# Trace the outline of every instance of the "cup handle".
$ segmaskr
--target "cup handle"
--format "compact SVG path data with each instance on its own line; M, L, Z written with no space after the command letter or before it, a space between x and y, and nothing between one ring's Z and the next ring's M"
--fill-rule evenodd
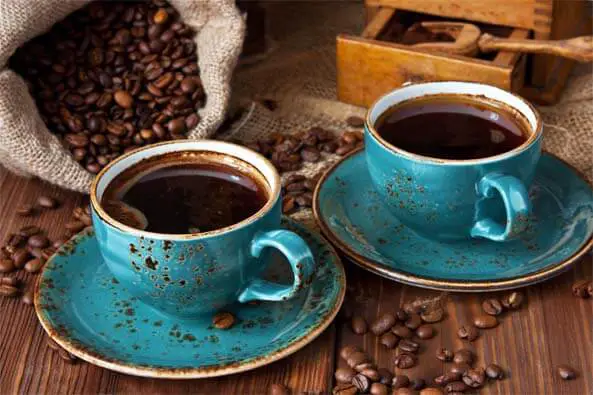
M294 281L292 285L284 285L271 282L258 278L254 279L240 294L238 300L241 302L246 302L254 300L281 301L289 299L293 297L303 288L309 285L311 277L314 271L315 263L312 252L303 239L295 233L287 230L274 230L256 234L251 244L250 251L253 257L258 258L265 247L272 247L280 251L287 259L291 267L294 274Z
M516 177L499 173L489 173L482 177L476 186L477 193L484 197L491 198L495 196L495 191L498 191L503 201L506 212L506 224L501 224L490 218L479 218L483 215L478 211L476 214L476 221L471 230L471 237L481 237L496 241L503 241L511 239L520 233L524 231L528 224L528 219L531 208L528 192L524 184Z

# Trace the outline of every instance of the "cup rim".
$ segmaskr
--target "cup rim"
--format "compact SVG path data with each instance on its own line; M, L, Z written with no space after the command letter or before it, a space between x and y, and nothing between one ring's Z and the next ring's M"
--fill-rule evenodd
M407 158L420 162L427 162L442 165L470 165L490 163L516 155L526 150L543 135L543 122L540 114L532 104L520 96L492 85L462 81L438 81L434 82L411 83L392 90L378 98L367 110L365 118L365 128L368 132L383 148ZM397 102L396 106L411 100L428 96L457 95L462 95L467 97L478 96L501 103L517 112L524 117L531 130L530 136L520 145L510 150L497 155L474 159L451 159L432 157L409 152L391 144L381 137L371 121L371 116L379 104L389 99L391 95L402 90L434 86L451 86L454 85L467 88L475 87L483 93L445 92L433 91L411 97ZM527 107L535 120L535 125L532 125L527 116L519 109L508 102L485 95L484 91L494 92L503 96L511 97ZM383 110L377 118L385 112Z
M281 183L279 174L271 162L262 155L248 148L235 144L217 140L203 139L201 140L178 140L161 142L141 147L121 155L112 161L101 170L92 181L90 192L90 205L100 221L124 233L140 237L177 241L182 240L198 240L220 235L243 228L258 220L270 211L276 204L281 194ZM157 150L161 146L177 146L182 149L172 149L159 154L185 151L210 152L227 155L250 165L260 172L269 186L269 197L265 205L252 215L234 224L221 228L205 232L197 233L171 234L147 231L134 228L124 224L111 217L102 207L99 201L98 194L99 185L105 176L116 166L122 162L144 152ZM104 190L113 179L127 169L144 159L152 157L148 154L118 171L105 185ZM244 157L254 157L256 164Z

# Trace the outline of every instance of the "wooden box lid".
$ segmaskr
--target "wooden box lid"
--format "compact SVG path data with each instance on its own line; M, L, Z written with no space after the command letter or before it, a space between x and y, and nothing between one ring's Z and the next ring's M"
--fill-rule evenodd
M553 0L365 0L366 7L386 7L403 10L419 12L451 18L456 18L499 25L529 29L546 34L550 32L551 22L552 22Z

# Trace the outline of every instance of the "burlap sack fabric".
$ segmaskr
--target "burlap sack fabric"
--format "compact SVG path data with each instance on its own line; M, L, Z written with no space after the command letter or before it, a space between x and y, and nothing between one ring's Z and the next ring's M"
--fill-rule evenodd
M22 78L6 67L9 58L18 47L32 38L45 32L55 23L77 9L87 4L89 0L2 0L0 4L0 163L9 169L22 175L33 175L62 187L83 192L87 191L93 176L78 165L62 147L58 139L48 131L41 118ZM212 135L223 120L230 96L229 84L242 44L245 26L243 17L239 13L232 0L170 0L171 4L177 8L185 23L198 32L196 40L201 77L207 98L206 104L199 112L202 121L187 135L191 138L203 138Z

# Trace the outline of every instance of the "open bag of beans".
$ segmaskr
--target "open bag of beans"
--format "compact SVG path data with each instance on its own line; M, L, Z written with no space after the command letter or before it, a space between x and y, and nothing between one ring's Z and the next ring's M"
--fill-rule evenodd
M35 176L62 187L83 192L87 191L93 176L111 160L128 150L150 143L179 138L204 138L210 136L223 121L230 94L230 79L241 49L244 33L244 21L231 0L155 0L140 2L92 2L77 0L0 0L0 164L21 175Z

